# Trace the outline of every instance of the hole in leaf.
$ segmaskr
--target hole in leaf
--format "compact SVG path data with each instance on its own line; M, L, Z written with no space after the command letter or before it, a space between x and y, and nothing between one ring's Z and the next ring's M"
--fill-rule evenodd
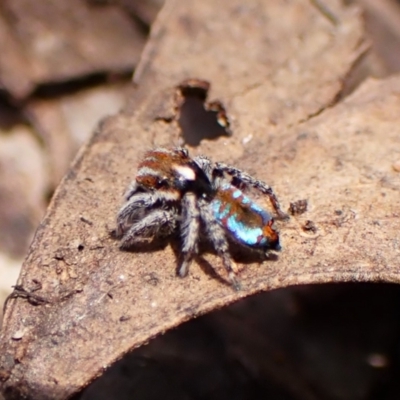
M198 79L190 79L181 83L178 87L178 122L181 129L183 138L186 144L193 146L198 146L203 139L214 139L223 136L231 136L230 123L223 105L220 101L206 102L210 85L207 81L203 81Z

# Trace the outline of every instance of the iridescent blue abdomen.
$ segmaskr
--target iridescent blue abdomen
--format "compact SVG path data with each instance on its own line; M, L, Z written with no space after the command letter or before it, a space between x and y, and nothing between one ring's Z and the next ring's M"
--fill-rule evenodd
M280 250L279 241L279 237L276 231L272 228L273 220L270 214L265 210L259 206L239 189L229 184L224 184L218 190L215 196L211 202L211 206L216 219L238 242L251 247L271 248L276 250Z

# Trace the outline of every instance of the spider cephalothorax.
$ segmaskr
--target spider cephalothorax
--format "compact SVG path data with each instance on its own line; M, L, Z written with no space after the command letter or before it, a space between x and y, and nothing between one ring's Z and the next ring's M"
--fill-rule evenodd
M222 260L233 287L238 288L234 264L229 253L228 241L232 240L247 248L268 253L269 250L280 250L279 236L273 227L273 217L243 193L243 188L251 187L268 196L275 211L279 217L287 216L281 211L277 198L269 186L236 168L222 163L212 163L207 157L201 156L190 158L186 149L182 148L167 149L157 148L146 153L138 168L136 179L127 191L125 204L120 210L117 217L117 235L121 240L121 249L129 248L154 238L171 235L178 230L181 238L181 257L178 268L179 276L185 276L192 260L197 253L200 237L206 237Z

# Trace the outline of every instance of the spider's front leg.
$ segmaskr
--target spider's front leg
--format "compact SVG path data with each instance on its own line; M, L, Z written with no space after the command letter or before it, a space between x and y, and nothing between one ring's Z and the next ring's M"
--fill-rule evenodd
M231 166L224 163L216 163L215 169L220 172L225 173L229 175L233 178L232 185L240 187L241 185L253 187L255 189L268 196L272 206L277 214L278 218L283 219L289 219L289 216L282 210L278 200L273 190L270 186L263 182L253 177L247 173L237 168Z
M117 216L117 220L116 237L120 238L128 231L131 226L139 220L153 207L157 200L153 194L148 192L143 193L131 194L125 198L127 198L127 202L123 205L119 211Z
M127 201L118 212L117 219L116 237L121 238L129 229L135 223L143 218L153 209L157 208L161 204L171 204L177 201L178 198L175 192L152 192L148 191L140 192L136 192L136 184L135 187L135 191L129 190L126 197Z
M224 229L220 226L213 213L208 202L201 198L198 203L202 220L204 224L206 235L211 242L218 255L222 258L224 266L228 273L228 278L232 285L236 290L240 290L240 285L236 277L236 271L238 268L231 258L229 251L229 246Z
M144 242L148 242L148 240L155 237L166 236L174 231L176 227L177 217L175 210L155 209L151 211L140 220L132 224L132 225L122 236L120 248L125 249L131 248L133 246Z
M178 272L179 276L183 277L187 275L189 267L194 257L198 253L199 230L200 223L199 218L199 211L196 202L196 197L194 193L186 193L183 198L181 203L182 207L182 216L180 229L181 241L182 239L181 259L178 268Z
M137 192L139 187L136 181L133 181L129 186L124 195L126 201L129 201L133 195L135 195Z

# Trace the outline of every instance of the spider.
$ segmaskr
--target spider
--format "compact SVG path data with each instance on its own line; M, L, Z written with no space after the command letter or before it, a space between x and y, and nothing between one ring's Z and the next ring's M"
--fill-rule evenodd
M271 187L236 168L222 163L214 163L205 156L198 156L192 159L185 148L157 148L146 153L138 168L137 176L125 195L126 202L118 212L116 235L121 241L120 249L127 249L156 238L167 237L178 231L181 238L181 252L177 273L182 277L187 275L190 264L198 252L200 237L206 237L222 260L230 281L235 289L240 288L236 275L237 268L230 255L229 248L229 241L233 241L251 250L262 251L266 256L270 250L280 251L279 235L273 228L274 220L269 213L244 194L243 190L251 187L267 195L275 211L280 218L286 218Z

